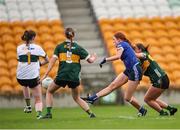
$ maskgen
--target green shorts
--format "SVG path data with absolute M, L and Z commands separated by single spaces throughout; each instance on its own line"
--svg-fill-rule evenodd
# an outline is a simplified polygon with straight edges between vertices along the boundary
M 165 75 L 158 80 L 154 82 L 152 82 L 153 87 L 164 89 L 168 89 L 169 87 L 169 79 L 167 75 Z
M 123 73 L 127 76 L 129 80 L 134 81 L 140 81 L 142 78 L 142 69 L 139 63 L 138 63 L 134 65 L 132 69 L 126 69 Z

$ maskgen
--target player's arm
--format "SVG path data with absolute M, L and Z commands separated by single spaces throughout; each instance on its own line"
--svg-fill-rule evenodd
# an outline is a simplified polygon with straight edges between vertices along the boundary
M 97 58 L 97 57 L 96 53 L 90 54 L 89 54 L 87 50 L 80 46 L 79 45 L 79 50 L 80 54 L 79 52 L 80 58 L 80 59 L 84 59 L 89 63 L 94 63 L 94 62 Z
M 101 68 L 102 66 L 102 65 L 108 61 L 112 61 L 117 60 L 121 57 L 122 54 L 124 49 L 121 47 L 122 48 L 118 48 L 116 55 L 106 58 L 105 58 L 101 61 L 99 65 L 100 65 Z
M 87 57 L 87 62 L 90 63 L 94 63 L 94 62 L 97 58 L 97 57 L 96 53 L 94 53 L 90 55 Z
M 43 49 L 39 46 L 38 47 L 39 51 L 38 49 L 39 57 L 42 57 L 43 59 L 43 61 L 40 61 L 40 66 L 42 66 L 48 63 L 49 63 L 49 59 L 47 55 Z
M 109 57 L 105 58 L 106 63 L 108 61 L 112 61 L 120 59 L 121 56 L 123 51 L 123 48 L 119 48 L 121 49 L 118 49 L 116 55 Z
M 118 49 L 117 52 L 117 54 L 113 56 L 106 58 L 106 61 L 112 61 L 117 60 L 121 57 L 123 50 L 124 49 Z
M 53 55 L 53 56 L 50 60 L 47 70 L 44 75 L 41 81 L 47 77 L 49 73 L 52 69 L 55 63 L 58 58 L 56 55 Z
M 42 66 L 48 63 L 49 63 L 49 59 L 47 55 L 44 57 L 43 58 L 44 60 L 40 62 L 40 66 Z
M 144 53 L 135 53 L 137 58 L 142 59 L 146 59 L 146 54 Z

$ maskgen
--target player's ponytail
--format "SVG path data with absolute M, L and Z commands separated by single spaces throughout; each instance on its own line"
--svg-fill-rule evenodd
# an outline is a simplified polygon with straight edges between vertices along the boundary
M 22 36 L 21 39 L 24 41 L 26 41 L 26 44 L 30 44 L 28 43 L 35 38 L 36 34 L 34 31 L 30 30 L 26 30 Z
M 137 43 L 136 46 L 139 50 L 140 48 L 142 52 L 148 52 L 149 45 L 145 46 L 141 43 Z
M 129 44 L 132 48 L 132 44 L 129 39 L 127 39 L 125 35 L 123 33 L 119 32 L 118 32 L 114 34 L 114 37 L 117 39 L 121 39 L 121 40 L 126 42 L 129 43 Z
M 66 38 L 70 40 L 70 43 L 69 50 L 71 50 L 71 48 L 74 36 L 75 36 L 75 33 L 73 29 L 71 28 L 66 28 L 65 33 Z

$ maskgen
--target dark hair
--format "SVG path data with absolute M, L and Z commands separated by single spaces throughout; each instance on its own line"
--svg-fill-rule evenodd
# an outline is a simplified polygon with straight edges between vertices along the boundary
M 144 53 L 144 51 L 148 52 L 148 49 L 149 45 L 145 46 L 141 43 L 137 43 L 136 46 L 137 48 L 142 50 Z
M 73 39 L 72 39 L 75 35 L 75 33 L 73 29 L 71 28 L 66 28 L 65 30 L 65 34 L 66 38 L 70 39 L 70 42 L 69 51 L 71 51 L 72 43 L 73 43 Z
M 27 42 L 28 44 L 29 42 L 29 41 L 33 39 L 36 35 L 36 33 L 32 30 L 26 30 L 21 38 L 22 40 Z
M 75 36 L 75 33 L 73 29 L 71 28 L 66 28 L 65 30 L 65 34 L 66 38 L 71 39 Z
M 129 43 L 132 48 L 132 43 L 128 40 L 124 34 L 120 32 L 118 32 L 114 34 L 114 37 L 117 39 L 121 39 L 121 40 Z

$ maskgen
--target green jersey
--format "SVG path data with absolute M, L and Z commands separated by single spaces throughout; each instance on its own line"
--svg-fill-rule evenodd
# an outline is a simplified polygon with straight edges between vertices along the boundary
M 58 45 L 57 46 L 54 51 L 54 55 L 58 57 L 59 61 L 59 66 L 57 76 L 56 78 L 59 80 L 64 80 L 68 81 L 79 82 L 80 78 L 80 74 L 81 68 L 80 60 L 84 59 L 88 59 L 89 58 L 89 54 L 85 49 L 80 46 L 75 42 L 73 42 L 71 46 L 71 50 L 69 50 L 70 42 L 68 41 L 64 41 L 64 42 Z
M 154 61 L 148 52 L 143 52 L 144 56 L 144 58 L 140 60 L 141 62 L 142 67 L 144 75 L 149 77 L 152 83 L 154 84 L 155 82 L 159 82 L 162 77 L 166 75 L 166 74 L 157 63 L 158 62 Z

